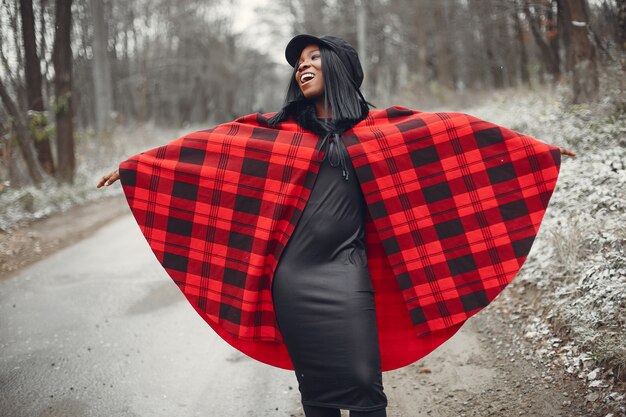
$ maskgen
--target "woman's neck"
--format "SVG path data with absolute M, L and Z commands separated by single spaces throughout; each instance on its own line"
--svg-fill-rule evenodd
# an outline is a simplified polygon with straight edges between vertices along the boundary
M 317 118 L 332 118 L 332 111 L 329 105 L 326 109 L 327 110 L 325 113 L 325 109 L 324 100 L 322 96 L 322 99 L 318 100 L 315 102 L 315 106 L 316 114 Z

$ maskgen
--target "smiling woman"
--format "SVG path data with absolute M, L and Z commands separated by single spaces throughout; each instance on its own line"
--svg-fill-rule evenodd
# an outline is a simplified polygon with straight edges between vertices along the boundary
M 98 186 L 108 185 L 120 178 L 130 207 L 155 255 L 195 309 L 225 341 L 251 357 L 268 364 L 295 371 L 306 417 L 340 416 L 340 409 L 350 409 L 350 416 L 386 417 L 387 398 L 382 385 L 382 372 L 406 366 L 427 355 L 455 334 L 465 321 L 488 305 L 514 278 L 528 254 L 556 184 L 560 163 L 560 149 L 467 114 L 448 112 L 428 113 L 397 106 L 374 111 L 360 92 L 363 73 L 357 52 L 345 40 L 331 36 L 298 35 L 289 42 L 284 54 L 293 69 L 283 107 L 275 114 L 252 114 L 212 128 L 190 134 L 121 162 L 119 171 L 103 176 Z
M 294 67 L 293 76 L 289 84 L 283 108 L 268 121 L 271 126 L 275 126 L 291 117 L 300 117 L 300 124 L 305 123 L 308 129 L 317 129 L 316 133 L 324 135 L 331 131 L 342 132 L 364 119 L 369 111 L 369 105 L 359 89 L 364 77 L 359 58 L 354 48 L 343 39 L 332 36 L 315 37 L 310 35 L 298 35 L 291 40 L 287 46 L 285 53 L 287 61 Z M 325 119 L 334 126 L 326 126 L 319 130 L 319 123 L 317 119 Z M 310 113 L 311 108 L 315 110 L 314 114 Z M 302 118 L 307 117 L 307 122 Z

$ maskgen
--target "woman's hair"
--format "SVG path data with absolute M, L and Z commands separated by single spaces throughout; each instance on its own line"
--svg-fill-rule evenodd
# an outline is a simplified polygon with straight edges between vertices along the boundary
M 319 45 L 322 64 L 322 72 L 325 85 L 324 100 L 325 108 L 330 108 L 332 115 L 331 124 L 335 126 L 352 126 L 365 118 L 371 105 L 364 98 L 352 80 L 349 72 L 337 54 L 332 50 L 323 45 Z M 297 119 L 297 113 L 314 104 L 306 99 L 296 80 L 297 66 L 293 70 L 282 109 L 267 121 L 269 125 L 273 126 L 287 119 L 290 115 Z

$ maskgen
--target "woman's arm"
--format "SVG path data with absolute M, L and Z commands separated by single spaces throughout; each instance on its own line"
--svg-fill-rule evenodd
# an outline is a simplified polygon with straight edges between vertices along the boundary
M 100 189 L 103 185 L 105 186 L 109 186 L 119 179 L 120 178 L 119 171 L 120 170 L 116 169 L 115 170 L 103 176 L 98 183 L 96 187 Z

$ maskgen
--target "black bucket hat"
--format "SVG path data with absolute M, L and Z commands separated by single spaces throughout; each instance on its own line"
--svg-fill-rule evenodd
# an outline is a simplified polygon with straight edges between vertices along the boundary
M 285 56 L 288 63 L 294 68 L 300 57 L 302 50 L 307 46 L 311 44 L 323 45 L 334 51 L 339 57 L 349 72 L 357 89 L 361 86 L 364 76 L 362 67 L 356 50 L 346 41 L 338 37 L 327 35 L 319 37 L 306 34 L 300 34 L 291 39 L 285 50 Z

